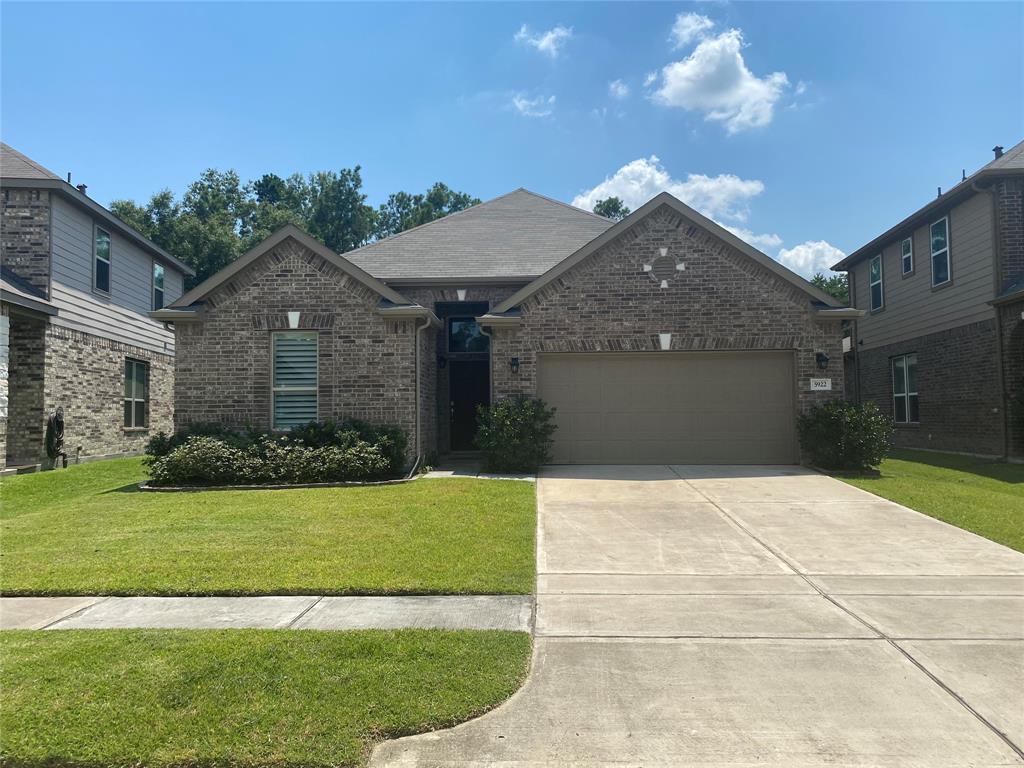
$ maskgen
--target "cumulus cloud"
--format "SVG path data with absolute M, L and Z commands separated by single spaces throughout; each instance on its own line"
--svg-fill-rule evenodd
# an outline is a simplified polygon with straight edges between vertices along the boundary
M 724 228 L 731 232 L 742 240 L 765 253 L 770 254 L 780 247 L 784 241 L 777 234 L 771 233 L 755 233 L 746 228 L 723 224 Z
M 644 86 L 648 87 L 654 84 L 657 80 L 659 75 L 657 71 L 655 71 L 647 74 L 644 79 Z
M 741 30 L 731 29 L 716 36 L 703 39 L 690 55 L 683 60 L 671 63 L 662 69 L 654 100 L 662 105 L 702 112 L 707 120 L 722 122 L 730 134 L 769 124 L 773 117 L 774 107 L 790 83 L 784 72 L 776 72 L 761 78 L 754 75 L 747 66 L 742 54 L 743 38 Z
M 571 204 L 590 210 L 598 200 L 616 196 L 634 210 L 662 191 L 667 191 L 696 209 L 713 218 L 719 217 L 736 221 L 746 220 L 749 200 L 762 193 L 765 185 L 759 180 L 742 179 L 732 174 L 722 174 L 712 177 L 701 174 L 690 174 L 684 179 L 674 179 L 661 164 L 658 158 L 652 155 L 648 158 L 641 158 L 628 163 L 594 187 L 576 196 Z
M 672 28 L 670 38 L 676 49 L 684 47 L 693 41 L 704 37 L 714 26 L 714 22 L 706 16 L 691 12 L 678 14 Z
M 783 264 L 792 270 L 806 277 L 810 277 L 819 272 L 828 274 L 831 266 L 845 257 L 845 253 L 834 246 L 823 240 L 805 242 L 790 249 L 783 248 L 778 253 L 777 259 Z
M 608 87 L 609 89 L 609 94 L 616 99 L 624 99 L 629 96 L 630 91 L 629 86 L 619 78 L 610 82 Z
M 526 117 L 537 118 L 550 116 L 553 112 L 556 101 L 556 97 L 553 95 L 547 97 L 541 96 L 530 98 L 524 94 L 520 93 L 512 95 L 512 107 L 521 115 Z
M 514 40 L 519 43 L 532 48 L 552 58 L 557 58 L 563 46 L 573 35 L 573 28 L 558 25 L 549 30 L 535 33 L 530 31 L 528 25 L 524 24 L 514 36 Z

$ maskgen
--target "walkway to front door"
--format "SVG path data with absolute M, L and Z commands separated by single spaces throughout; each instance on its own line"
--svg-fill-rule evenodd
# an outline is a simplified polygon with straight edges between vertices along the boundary
M 826 477 L 796 467 L 631 467 L 548 468 L 539 480 L 538 608 L 533 669 L 524 689 L 491 714 L 448 731 L 386 742 L 373 753 L 374 766 L 754 766 L 1006 766 L 1024 762 L 1024 555 Z

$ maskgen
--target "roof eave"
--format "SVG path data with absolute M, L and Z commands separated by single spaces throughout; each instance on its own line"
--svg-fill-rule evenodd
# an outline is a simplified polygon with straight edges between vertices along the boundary
M 482 326 L 496 328 L 514 328 L 520 326 L 522 322 L 522 316 L 518 314 L 485 314 L 475 318 L 478 324 Z
M 440 328 L 442 324 L 439 318 L 429 309 L 420 305 L 381 305 L 375 308 L 375 312 L 379 315 L 391 319 L 417 319 L 424 318 L 428 320 L 428 325 Z
M 814 314 L 817 319 L 834 320 L 857 319 L 865 317 L 866 311 L 850 307 L 836 307 L 834 308 L 824 308 L 815 310 Z
M 48 301 L 27 296 L 19 292 L 13 291 L 4 288 L 0 290 L 0 300 L 8 304 L 49 316 L 58 316 L 58 308 L 54 306 Z
M 147 314 L 152 319 L 164 322 L 201 322 L 204 318 L 204 312 L 202 307 L 190 307 L 188 308 L 164 308 L 157 310 L 151 311 Z
M 1020 300 L 1024 300 L 1024 286 L 1022 288 L 1012 292 L 1001 295 L 990 301 L 988 303 L 993 306 L 998 306 Z

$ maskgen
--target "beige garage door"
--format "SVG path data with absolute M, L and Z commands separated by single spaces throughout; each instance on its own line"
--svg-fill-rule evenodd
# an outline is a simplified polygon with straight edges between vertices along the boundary
M 787 352 L 688 353 L 541 354 L 538 360 L 538 395 L 556 408 L 555 463 L 745 463 L 788 464 L 796 461 L 793 353 Z

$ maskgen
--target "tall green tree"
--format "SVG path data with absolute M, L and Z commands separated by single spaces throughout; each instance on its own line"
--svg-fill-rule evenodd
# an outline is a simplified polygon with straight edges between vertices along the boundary
M 849 304 L 849 290 L 847 274 L 843 273 L 827 277 L 821 272 L 814 274 L 810 282 L 831 296 L 837 299 L 845 304 Z
M 392 194 L 377 210 L 373 235 L 375 239 L 382 239 L 410 228 L 430 222 L 480 203 L 480 200 L 466 193 L 454 191 L 442 182 L 437 182 L 423 194 L 410 194 L 404 191 Z
M 593 212 L 604 217 L 618 221 L 626 217 L 631 211 L 618 196 L 612 196 L 608 198 L 599 200 L 594 205 Z

